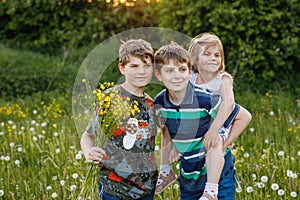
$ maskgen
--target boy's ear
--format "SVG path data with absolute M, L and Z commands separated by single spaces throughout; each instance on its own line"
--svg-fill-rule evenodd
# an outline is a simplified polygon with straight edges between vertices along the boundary
M 157 70 L 155 70 L 154 73 L 155 77 L 160 81 L 162 81 L 160 72 Z
M 119 63 L 118 66 L 119 70 L 123 76 L 124 74 L 125 76 L 125 68 L 123 64 Z

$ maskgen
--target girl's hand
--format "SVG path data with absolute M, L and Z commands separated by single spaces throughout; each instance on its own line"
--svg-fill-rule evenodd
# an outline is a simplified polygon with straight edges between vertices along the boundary
M 205 134 L 204 143 L 205 147 L 207 150 L 208 151 L 212 148 L 213 148 L 218 144 L 216 143 L 221 142 L 222 145 L 222 138 L 218 132 L 217 133 L 209 132 L 211 133 L 207 133 Z
M 98 147 L 92 147 L 87 149 L 86 154 L 85 156 L 87 161 L 92 162 L 96 164 L 100 163 L 104 158 L 105 160 L 107 156 L 105 152 L 102 148 Z

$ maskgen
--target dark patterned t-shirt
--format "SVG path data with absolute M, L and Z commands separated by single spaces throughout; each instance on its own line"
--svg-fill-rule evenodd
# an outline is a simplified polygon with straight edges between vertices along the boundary
M 127 102 L 126 104 L 134 106 L 140 111 L 132 113 L 122 121 L 118 123 L 119 125 L 111 134 L 110 142 L 106 143 L 103 148 L 108 156 L 101 164 L 101 169 L 99 172 L 99 179 L 104 188 L 105 192 L 126 199 L 135 199 L 144 197 L 150 194 L 155 187 L 158 175 L 155 156 L 154 152 L 155 146 L 156 127 L 154 113 L 153 100 L 147 95 L 140 97 L 133 95 L 120 86 L 118 85 L 110 90 L 116 90 L 117 88 L 118 93 L 123 99 L 122 103 Z M 99 116 L 97 113 L 91 120 L 86 130 L 88 132 L 97 136 L 99 133 Z

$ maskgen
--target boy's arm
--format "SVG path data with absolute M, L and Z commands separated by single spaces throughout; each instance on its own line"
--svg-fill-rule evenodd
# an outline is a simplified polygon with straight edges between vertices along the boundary
M 94 147 L 95 137 L 96 136 L 85 131 L 82 136 L 80 141 L 81 147 L 82 150 L 85 157 L 88 162 L 93 162 L 96 164 L 102 161 L 102 160 L 106 155 L 105 151 L 102 148 L 98 147 Z
M 250 112 L 241 106 L 240 105 L 240 109 L 232 125 L 229 136 L 223 145 L 223 150 L 224 150 L 231 145 L 247 126 L 251 120 L 252 118 L 252 116 Z
M 223 125 L 226 120 L 230 115 L 233 110 L 235 104 L 234 99 L 233 86 L 232 79 L 230 75 L 226 74 L 222 76 L 222 80 L 221 89 L 220 87 L 221 92 L 222 102 L 218 110 L 216 118 L 213 121 L 209 129 L 205 135 L 204 143 L 206 148 L 209 149 L 215 146 L 218 140 L 219 132 L 219 130 Z

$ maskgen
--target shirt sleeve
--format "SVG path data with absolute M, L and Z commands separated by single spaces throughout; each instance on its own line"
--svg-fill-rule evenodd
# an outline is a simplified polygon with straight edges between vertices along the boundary
M 98 121 L 99 117 L 97 113 L 96 115 L 96 111 L 95 114 L 92 116 L 86 129 L 86 133 L 87 132 L 93 135 L 98 135 L 99 133 L 99 119 Z
M 240 106 L 239 105 L 235 103 L 235 104 L 234 108 L 232 112 L 225 122 L 224 121 L 224 125 L 222 125 L 226 128 L 229 128 L 232 124 L 238 113 L 240 109 Z

